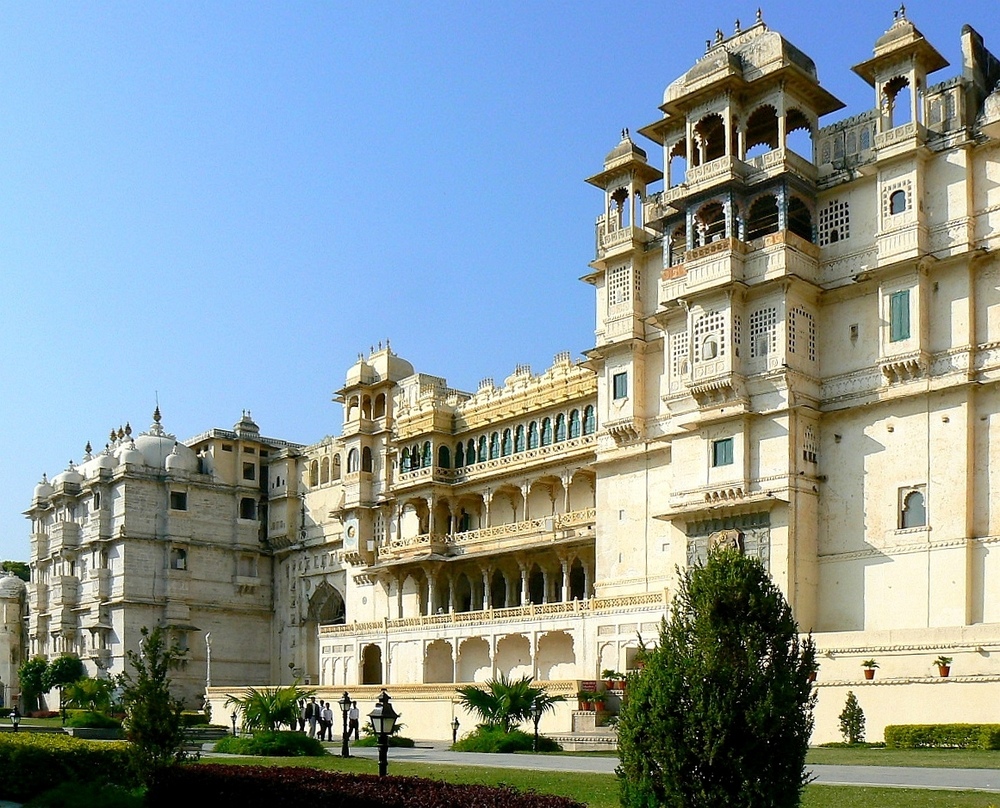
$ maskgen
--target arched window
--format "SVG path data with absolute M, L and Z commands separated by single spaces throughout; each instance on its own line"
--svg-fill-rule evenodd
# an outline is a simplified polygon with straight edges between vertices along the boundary
M 400 467 L 401 472 L 405 473 L 411 470 L 411 457 L 409 448 L 404 448 L 401 454 Z
M 704 340 L 702 344 L 701 357 L 703 361 L 711 360 L 718 356 L 718 342 L 715 335 L 708 335 Z
M 552 443 L 552 426 L 550 418 L 547 417 L 542 420 L 541 435 L 541 444 L 543 447 Z
M 438 467 L 444 469 L 450 469 L 450 451 L 448 447 L 444 445 L 439 447 L 438 454 Z
M 792 196 L 789 201 L 787 229 L 793 233 L 806 241 L 813 242 L 813 228 L 812 215 L 806 204 L 796 196 Z
M 362 417 L 370 421 L 372 412 L 372 405 L 371 398 L 367 395 L 363 397 L 362 402 L 361 408 L 362 412 Z
M 347 473 L 349 474 L 358 472 L 360 456 L 358 451 L 356 448 L 352 448 L 349 452 L 347 466 Z
M 593 434 L 596 430 L 596 424 L 595 411 L 593 405 L 588 405 L 585 409 L 584 413 L 583 428 L 583 435 Z
M 747 119 L 745 142 L 746 150 L 745 159 L 751 159 L 779 147 L 778 138 L 779 130 L 777 113 L 774 107 L 770 105 L 764 105 L 754 110 Z
M 456 447 L 455 456 L 455 468 L 462 468 L 464 465 L 464 444 L 461 442 L 459 442 Z
M 467 443 L 466 452 L 466 465 L 472 465 L 476 463 L 476 451 L 475 440 L 470 438 Z
M 332 480 L 339 480 L 341 477 L 341 459 L 339 454 L 334 454 L 332 461 Z
M 515 436 L 514 449 L 515 453 L 519 453 L 525 451 L 525 430 L 523 425 L 517 425 L 515 432 Z
M 309 472 L 309 484 L 312 488 L 319 484 L 319 466 L 318 461 L 314 460 L 310 463 Z
M 566 437 L 566 423 L 564 414 L 561 413 L 557 415 L 555 422 L 555 442 L 565 441 Z
M 421 464 L 422 467 L 430 467 L 432 463 L 432 449 L 430 441 L 425 441 L 423 445 Z
M 486 435 L 479 437 L 477 457 L 477 461 L 481 463 L 487 461 L 487 438 Z
M 902 190 L 895 190 L 890 196 L 890 214 L 894 215 L 902 213 L 907 209 L 906 193 Z
M 538 427 L 537 422 L 533 421 L 529 424 L 528 433 L 528 449 L 537 449 L 539 444 L 538 433 Z
M 674 229 L 671 235 L 669 243 L 669 266 L 675 266 L 684 263 L 685 255 L 687 248 L 687 237 L 686 228 L 683 224 Z
M 512 436 L 510 428 L 504 430 L 502 438 L 501 453 L 502 456 L 508 456 L 512 454 Z
M 500 450 L 499 433 L 493 432 L 490 437 L 489 455 L 490 459 L 496 459 L 499 455 Z
M 372 473 L 372 453 L 370 447 L 365 446 L 362 450 L 361 466 L 361 470 L 368 473 Z
M 569 421 L 569 435 L 570 439 L 579 437 L 581 432 L 580 414 L 579 410 L 575 409 L 570 412 Z
M 669 187 L 674 187 L 683 183 L 686 178 L 686 171 L 687 167 L 686 160 L 687 149 L 685 140 L 681 138 L 673 147 L 669 153 L 667 169 L 664 173 Z
M 921 527 L 927 524 L 924 494 L 919 490 L 910 490 L 903 498 L 899 523 L 901 529 Z
M 725 212 L 721 203 L 713 202 L 702 207 L 696 215 L 696 221 L 699 237 L 699 244 L 703 246 L 726 237 L 726 229 Z
M 381 418 L 385 416 L 386 412 L 386 397 L 384 393 L 379 393 L 375 399 L 373 413 L 373 418 Z
M 779 228 L 779 214 L 777 198 L 771 194 L 756 199 L 749 208 L 746 230 L 746 241 L 752 241 L 772 233 L 776 233 Z
M 323 457 L 320 462 L 320 484 L 327 484 L 330 480 L 330 472 L 329 457 Z
M 696 144 L 695 155 L 695 163 L 699 165 L 705 162 L 712 161 L 725 155 L 726 148 L 725 127 L 722 116 L 714 112 L 702 119 L 695 127 Z

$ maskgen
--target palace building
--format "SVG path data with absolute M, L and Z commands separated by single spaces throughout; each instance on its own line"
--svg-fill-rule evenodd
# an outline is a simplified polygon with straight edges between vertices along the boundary
M 606 670 L 631 670 L 641 643 L 653 641 L 682 570 L 721 541 L 762 560 L 820 649 L 816 741 L 834 740 L 847 689 L 855 690 L 876 739 L 886 723 L 1000 719 L 1000 511 L 991 498 L 1000 449 L 1000 63 L 968 25 L 961 31 L 961 66 L 955 71 L 900 9 L 868 60 L 852 68 L 872 88 L 872 109 L 837 119 L 843 104 L 821 86 L 814 62 L 761 20 L 726 37 L 720 31 L 693 68 L 667 86 L 654 121 L 637 131 L 663 152 L 658 169 L 626 130 L 588 182 L 596 188 L 596 253 L 582 281 L 594 286 L 596 337 L 579 361 L 562 352 L 543 373 L 520 366 L 499 385 L 487 378 L 473 394 L 416 370 L 386 344 L 358 357 L 335 396 L 345 414 L 339 433 L 308 446 L 264 437 L 247 412 L 232 430 L 215 429 L 181 443 L 165 432 L 158 409 L 148 432 L 114 429 L 105 449 L 37 486 L 32 502 L 27 654 L 79 653 L 95 671 L 119 672 L 143 625 L 164 624 L 185 652 L 176 680 L 192 704 L 207 693 L 218 710 L 233 688 L 303 679 L 334 700 L 346 688 L 363 703 L 386 685 L 412 736 L 449 738 L 456 684 L 527 674 L 572 699 L 541 724 L 550 733 L 593 731 L 601 716 L 576 709 L 575 693 Z M 941 677 L 932 661 L 951 656 L 951 676 Z M 874 657 L 880 669 L 866 681 L 860 662 Z

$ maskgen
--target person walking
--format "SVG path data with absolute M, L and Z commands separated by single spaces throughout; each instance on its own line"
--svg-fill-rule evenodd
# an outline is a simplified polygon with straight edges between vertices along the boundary
M 316 703 L 316 698 L 313 696 L 307 704 L 305 710 L 305 718 L 309 725 L 308 734 L 310 738 L 316 738 L 316 730 L 319 719 L 319 707 Z
M 349 740 L 351 735 L 353 732 L 355 740 L 359 740 L 359 719 L 360 715 L 356 701 L 352 701 L 352 705 L 348 715 L 349 722 L 348 727 L 348 738 Z
M 329 702 L 324 702 L 321 714 L 321 740 L 332 741 L 332 735 L 333 713 Z
M 304 699 L 299 701 L 299 706 L 298 729 L 301 732 L 305 732 L 306 714 L 306 703 Z

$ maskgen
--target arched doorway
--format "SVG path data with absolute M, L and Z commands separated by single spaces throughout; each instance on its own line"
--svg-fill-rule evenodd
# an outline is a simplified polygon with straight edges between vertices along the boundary
M 304 635 L 305 653 L 304 663 L 307 684 L 320 684 L 320 665 L 318 643 L 318 630 L 320 625 L 329 624 L 343 624 L 346 620 L 346 610 L 343 597 L 337 589 L 326 581 L 321 581 L 316 587 L 309 599 L 306 615 L 302 625 L 302 631 Z
M 371 644 L 364 647 L 362 653 L 361 672 L 361 684 L 382 684 L 383 680 L 382 673 L 382 649 L 377 645 Z

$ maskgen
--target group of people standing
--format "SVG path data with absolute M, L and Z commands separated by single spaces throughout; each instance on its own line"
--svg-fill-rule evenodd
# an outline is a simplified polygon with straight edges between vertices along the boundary
M 318 701 L 315 697 L 311 697 L 308 702 L 304 700 L 299 702 L 300 711 L 298 721 L 298 731 L 307 732 L 310 737 L 328 741 L 333 741 L 333 719 L 334 715 L 330 702 Z M 356 701 L 352 701 L 348 714 L 348 739 L 353 734 L 355 740 L 359 740 L 359 721 L 360 715 Z

